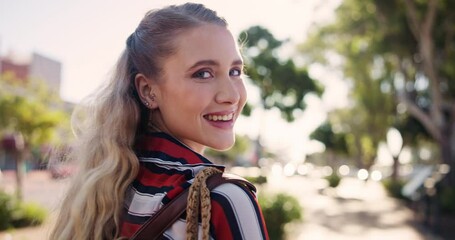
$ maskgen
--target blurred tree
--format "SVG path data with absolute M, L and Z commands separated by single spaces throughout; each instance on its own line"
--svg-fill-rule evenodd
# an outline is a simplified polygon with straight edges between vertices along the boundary
M 336 155 L 348 155 L 348 150 L 346 140 L 346 133 L 335 133 L 330 122 L 326 121 L 316 129 L 309 135 L 310 139 L 319 141 L 325 145 L 326 151 L 330 155 L 329 164 L 333 167 L 335 166 L 333 165 L 336 161 Z
M 68 126 L 68 115 L 59 108 L 62 103 L 56 95 L 43 84 L 36 80 L 32 81 L 28 81 L 26 85 L 17 83 L 14 79 L 2 76 L 0 80 L 0 136 L 5 139 L 12 138 L 16 144 L 19 142 L 23 142 L 19 148 L 13 146 L 12 149 L 3 149 L 6 151 L 11 150 L 16 152 L 16 166 L 18 187 L 17 192 L 20 199 L 22 189 L 22 176 L 25 170 L 25 160 L 26 156 L 33 148 L 56 141 L 57 126 Z
M 374 95 L 365 95 L 361 100 L 357 100 L 356 104 L 350 108 L 334 110 L 333 112 L 329 113 L 329 120 L 337 130 L 338 134 L 343 134 L 345 139 L 348 155 L 353 158 L 357 167 L 368 169 L 374 164 L 377 156 L 378 148 L 380 141 L 384 140 L 388 125 L 388 113 L 379 107 L 373 108 L 368 108 L 365 103 L 379 101 L 380 99 L 375 100 Z M 368 99 L 370 97 L 373 99 Z
M 308 93 L 312 92 L 319 95 L 323 92 L 322 87 L 318 86 L 314 80 L 310 78 L 306 69 L 296 66 L 292 59 L 282 60 L 279 56 L 279 52 L 285 41 L 278 40 L 265 28 L 258 26 L 253 26 L 241 33 L 239 37 L 240 41 L 244 43 L 243 48 L 245 59 L 246 73 L 252 80 L 255 85 L 259 87 L 261 95 L 262 104 L 266 110 L 275 107 L 281 111 L 285 119 L 289 121 L 294 120 L 294 110 L 298 109 L 305 110 L 304 96 Z
M 342 57 L 341 65 L 345 75 L 351 82 L 354 90 L 357 94 L 372 95 L 379 93 L 387 93 L 395 102 L 397 115 L 410 115 L 420 123 L 439 146 L 443 162 L 448 164 L 455 170 L 455 101 L 455 71 L 453 67 L 455 63 L 455 31 L 454 18 L 455 2 L 446 0 L 435 0 L 421 1 L 403 0 L 399 1 L 389 0 L 344 0 L 336 11 L 336 21 L 332 24 L 319 28 L 301 48 L 306 53 L 311 53 L 311 59 L 326 63 L 328 58 L 334 55 Z M 377 108 L 384 111 L 377 113 L 391 116 L 389 110 L 387 102 L 383 102 L 384 106 Z M 381 82 L 374 87 L 368 84 L 368 76 Z M 451 171 L 449 179 L 451 184 L 455 186 L 455 171 Z M 406 118 L 394 118 L 387 118 L 388 123 L 399 121 Z M 370 104 L 365 107 L 378 107 Z M 356 102 L 366 99 L 360 98 Z M 365 66 L 374 66 L 369 69 Z

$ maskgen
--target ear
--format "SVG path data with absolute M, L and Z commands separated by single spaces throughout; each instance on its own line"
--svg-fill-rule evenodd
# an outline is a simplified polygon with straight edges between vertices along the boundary
M 135 86 L 138 93 L 139 97 L 142 102 L 147 108 L 154 109 L 158 107 L 155 94 L 154 91 L 156 87 L 153 80 L 147 77 L 141 73 L 140 73 L 135 76 Z

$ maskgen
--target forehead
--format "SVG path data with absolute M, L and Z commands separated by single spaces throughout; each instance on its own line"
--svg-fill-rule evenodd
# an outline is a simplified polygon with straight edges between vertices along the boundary
M 196 27 L 181 33 L 175 41 L 176 52 L 166 62 L 171 63 L 177 63 L 183 66 L 189 66 L 200 60 L 214 60 L 218 62 L 231 64 L 233 61 L 241 59 L 236 40 L 231 33 L 226 27 L 220 26 L 213 24 L 204 24 L 204 25 Z

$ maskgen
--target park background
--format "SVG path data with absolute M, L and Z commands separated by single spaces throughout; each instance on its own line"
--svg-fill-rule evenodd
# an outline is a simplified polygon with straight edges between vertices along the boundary
M 224 153 L 208 152 L 215 159 L 231 166 L 233 170 L 249 177 L 268 176 L 264 189 L 290 181 L 314 190 L 316 194 L 337 199 L 348 186 L 357 186 L 363 191 L 380 188 L 362 186 L 351 180 L 382 183 L 401 204 L 411 210 L 410 221 L 415 221 L 417 232 L 426 237 L 427 232 L 444 237 L 445 226 L 454 210 L 455 197 L 453 168 L 455 152 L 454 51 L 453 3 L 449 1 L 353 1 L 306 1 L 199 1 L 216 10 L 227 19 L 234 34 L 246 43 L 244 47 L 249 98 L 248 107 L 237 124 L 238 140 L 232 151 Z M 45 169 L 50 158 L 49 149 L 69 144 L 72 137 L 69 125 L 69 115 L 73 107 L 105 80 L 125 45 L 125 41 L 147 10 L 181 1 L 78 1 L 0 1 L 0 55 L 2 62 L 0 119 L 2 139 L 2 157 L 3 185 L 13 186 L 9 179 L 18 161 L 24 187 L 22 193 L 27 200 L 27 182 L 34 169 Z M 60 166 L 49 169 L 55 177 L 63 177 L 71 169 Z M 305 212 L 307 201 L 298 197 L 307 226 L 313 219 Z

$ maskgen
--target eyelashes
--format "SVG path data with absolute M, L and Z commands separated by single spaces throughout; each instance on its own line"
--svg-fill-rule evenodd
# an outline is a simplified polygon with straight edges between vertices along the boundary
M 233 68 L 235 69 L 231 69 L 229 73 L 230 76 L 240 76 L 242 75 L 242 71 L 241 69 Z
M 213 78 L 213 74 L 208 70 L 206 69 L 202 69 L 197 71 L 191 76 L 192 78 L 205 79 Z
M 214 78 L 215 75 L 211 69 L 200 69 L 191 75 L 192 78 L 203 79 L 207 79 Z M 240 77 L 242 74 L 243 73 L 242 68 L 233 68 L 229 70 L 229 76 L 236 77 Z

